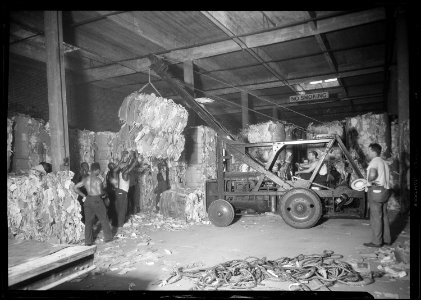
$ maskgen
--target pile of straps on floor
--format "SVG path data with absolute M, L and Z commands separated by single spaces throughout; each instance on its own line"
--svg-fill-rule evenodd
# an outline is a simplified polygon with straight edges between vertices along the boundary
M 283 257 L 275 260 L 267 260 L 265 257 L 261 259 L 254 257 L 248 257 L 242 260 L 233 260 L 207 268 L 200 268 L 192 270 L 188 270 L 182 267 L 175 269 L 167 279 L 161 282 L 161 286 L 174 283 L 185 277 L 193 279 L 195 283 L 193 290 L 206 290 L 210 289 L 215 290 L 219 288 L 244 289 L 251 289 L 257 287 L 258 285 L 263 286 L 262 281 L 266 280 L 286 282 L 285 281 L 293 282 L 289 288 L 294 285 L 300 290 L 309 291 L 318 289 L 324 286 L 330 286 L 338 282 L 349 285 L 358 286 L 363 286 L 373 283 L 373 273 L 363 274 L 356 272 L 350 264 L 339 260 L 344 256 L 336 254 L 332 251 L 325 250 L 322 254 L 305 255 L 301 254 L 294 258 Z M 316 288 L 310 289 L 306 283 L 316 278 L 322 283 Z

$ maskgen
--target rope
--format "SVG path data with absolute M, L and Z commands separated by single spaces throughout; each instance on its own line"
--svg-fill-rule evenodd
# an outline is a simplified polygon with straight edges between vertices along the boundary
M 251 289 L 263 284 L 261 283 L 266 280 L 281 282 L 294 282 L 288 287 L 297 286 L 301 290 L 312 291 L 306 283 L 315 278 L 319 279 L 322 284 L 313 290 L 316 290 L 323 286 L 329 286 L 337 282 L 353 286 L 362 286 L 370 284 L 374 282 L 372 275 L 364 276 L 354 270 L 351 265 L 340 260 L 344 256 L 336 254 L 332 251 L 325 250 L 322 254 L 305 255 L 301 254 L 294 258 L 283 257 L 273 260 L 267 260 L 265 256 L 261 259 L 254 257 L 248 257 L 244 259 L 234 260 L 219 264 L 213 267 L 193 269 L 189 270 L 189 266 L 176 268 L 167 279 L 162 281 L 160 285 L 162 286 L 175 283 L 185 277 L 192 279 L 194 282 L 193 290 L 216 290 L 220 288 L 243 289 Z

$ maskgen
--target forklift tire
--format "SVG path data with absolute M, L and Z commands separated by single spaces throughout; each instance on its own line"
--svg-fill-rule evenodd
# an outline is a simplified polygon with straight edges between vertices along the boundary
M 213 225 L 217 226 L 218 227 L 225 227 L 231 224 L 234 218 L 235 214 L 233 206 L 227 201 L 225 200 L 219 199 L 214 201 L 209 205 L 208 212 L 209 219 Z
M 293 228 L 302 229 L 310 228 L 316 225 L 323 213 L 321 200 L 317 194 L 310 189 L 300 188 L 296 188 L 289 191 L 281 198 L 279 208 L 280 213 L 284 221 Z

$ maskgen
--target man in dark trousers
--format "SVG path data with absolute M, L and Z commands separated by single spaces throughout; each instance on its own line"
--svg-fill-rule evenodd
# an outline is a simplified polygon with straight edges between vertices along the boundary
M 89 176 L 89 164 L 86 162 L 82 162 L 80 166 L 80 169 L 78 173 L 74 175 L 72 181 L 76 184 L 82 181 L 85 177 Z M 81 220 L 84 224 L 85 222 L 84 205 L 83 200 L 82 202 L 83 197 L 79 195 L 77 199 L 81 207 L 81 213 L 82 217 Z M 81 189 L 82 193 L 87 194 L 85 187 L 82 187 Z
M 120 228 L 124 225 L 126 217 L 128 200 L 127 199 L 127 195 L 129 190 L 130 184 L 130 179 L 129 174 L 137 164 L 137 156 L 135 151 L 131 151 L 130 156 L 127 151 L 123 151 L 121 160 L 117 166 L 114 170 L 114 178 L 118 178 L 118 187 L 115 192 L 116 197 L 115 206 L 117 214 L 117 233 L 119 232 Z
M 114 170 L 116 166 L 112 161 L 108 165 L 109 171 L 107 172 L 106 179 L 106 191 L 110 201 L 110 204 L 108 208 L 108 216 L 111 221 L 112 225 L 116 227 L 117 225 L 117 219 L 115 207 L 115 191 L 117 187 L 118 189 L 118 181 L 114 176 Z
M 103 182 L 97 177 L 100 173 L 100 164 L 96 162 L 91 164 L 91 174 L 75 185 L 73 189 L 77 194 L 83 197 L 85 214 L 85 245 L 89 246 L 93 244 L 93 224 L 96 216 L 99 220 L 104 233 L 104 242 L 110 242 L 112 239 L 112 234 L 109 222 L 107 217 L 105 205 L 101 197 L 105 194 L 103 188 Z M 87 195 L 81 192 L 80 188 L 84 186 L 86 189 Z
M 389 198 L 390 178 L 390 173 L 388 165 L 380 156 L 382 148 L 378 143 L 371 143 L 368 148 L 368 155 L 371 160 L 367 169 L 367 185 L 366 190 L 370 208 L 370 220 L 372 232 L 372 241 L 369 243 L 365 243 L 362 245 L 369 247 L 380 247 L 384 244 L 391 245 L 390 227 L 387 212 L 387 202 Z
M 155 195 L 156 193 L 155 206 L 155 210 L 156 214 L 160 210 L 159 205 L 161 193 L 169 189 L 167 181 L 165 180 L 163 175 L 162 172 L 165 167 L 165 166 L 161 164 L 159 165 L 158 166 L 158 170 L 157 179 L 158 183 L 156 188 L 154 190 Z M 166 176 L 168 180 L 168 170 L 166 167 Z

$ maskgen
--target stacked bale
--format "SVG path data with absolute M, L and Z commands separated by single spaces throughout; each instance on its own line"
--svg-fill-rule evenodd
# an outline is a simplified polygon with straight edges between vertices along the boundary
M 19 175 L 12 173 L 8 174 L 7 185 L 7 213 L 8 227 L 15 237 L 21 239 L 31 239 L 56 243 L 77 243 L 82 240 L 84 231 L 84 226 L 81 220 L 81 216 L 80 212 L 81 208 L 76 195 L 72 190 L 73 184 L 71 180 L 73 176 L 73 172 L 69 171 L 63 171 L 41 175 L 35 170 L 30 170 L 27 172 Z
M 216 179 L 216 153 L 217 133 L 212 129 L 205 126 L 191 127 L 187 132 L 189 142 L 184 150 L 185 154 L 185 158 L 188 165 L 185 175 L 186 184 L 188 187 L 201 189 L 205 192 L 205 181 L 208 179 Z
M 382 148 L 382 152 L 381 157 L 386 158 L 389 156 L 390 150 L 388 137 L 390 133 L 390 126 L 387 114 L 375 114 L 370 113 L 349 118 L 346 119 L 346 132 L 349 146 L 357 151 L 363 160 L 368 161 L 368 146 L 372 143 L 378 143 Z
M 7 120 L 7 172 L 9 172 L 10 166 L 10 161 L 12 153 L 13 133 L 13 128 L 14 118 L 9 119 L 8 117 Z
M 387 114 L 375 114 L 370 113 L 349 118 L 346 119 L 346 129 L 347 141 L 349 148 L 351 154 L 356 161 L 359 168 L 363 175 L 366 177 L 366 170 L 369 161 L 368 156 L 368 146 L 372 143 L 378 143 L 382 148 L 382 152 L 381 157 L 385 159 L 389 156 L 390 150 L 390 140 L 388 140 L 390 132 L 390 123 L 389 125 Z M 355 173 L 352 173 L 351 180 L 355 180 L 357 178 Z
M 166 191 L 161 195 L 160 205 L 161 213 L 165 216 L 185 220 L 189 222 L 202 222 L 207 221 L 207 217 L 205 203 L 204 194 L 200 190 L 196 190 L 189 188 L 183 189 L 173 189 Z
M 174 160 L 178 160 L 184 147 L 185 140 L 182 133 L 187 123 L 188 114 L 185 108 L 175 103 L 170 99 L 157 97 L 153 94 L 149 95 L 141 93 L 135 92 L 125 98 L 119 110 L 119 117 L 121 122 L 124 123 L 119 132 L 117 142 L 122 144 L 126 150 L 137 150 L 140 155 L 144 157 L 167 158 Z
M 39 119 L 35 119 L 25 115 L 17 114 L 14 118 L 14 136 L 13 163 L 12 170 L 16 171 L 21 170 L 28 170 L 32 167 L 37 165 L 41 162 L 44 161 L 51 162 L 47 160 L 47 150 L 45 146 L 50 143 L 48 134 L 45 128 L 44 121 Z
M 248 142 L 251 143 L 272 142 L 279 141 L 286 141 L 286 136 L 285 127 L 283 123 L 270 121 L 269 122 L 250 125 L 247 128 L 243 129 L 241 133 Z M 257 147 L 250 150 L 250 154 L 255 158 L 259 160 L 265 164 L 269 159 L 272 154 L 272 149 L 260 147 Z M 284 152 L 280 156 L 279 160 L 284 159 Z
M 80 164 L 83 162 L 87 162 L 89 165 L 95 161 L 95 153 L 96 149 L 95 142 L 95 133 L 91 131 L 87 130 L 69 129 L 69 139 L 70 163 L 70 167 L 73 172 L 78 172 L 80 168 Z
M 101 171 L 105 173 L 108 169 L 108 163 L 113 162 L 117 163 L 117 155 L 114 151 L 114 147 L 113 143 L 115 142 L 116 133 L 112 132 L 97 132 L 94 139 L 96 151 L 94 156 L 95 162 L 100 163 Z

